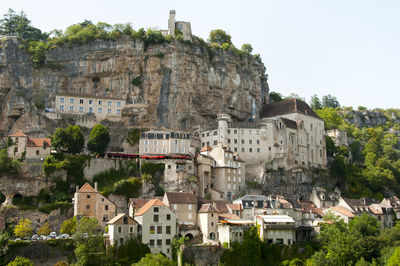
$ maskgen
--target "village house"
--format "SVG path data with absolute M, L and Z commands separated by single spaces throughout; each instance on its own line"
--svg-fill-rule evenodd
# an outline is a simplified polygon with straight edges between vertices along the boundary
M 244 196 L 240 198 L 233 201 L 234 204 L 239 204 L 242 208 L 242 218 L 248 220 L 253 220 L 257 211 L 257 209 L 261 210 L 263 213 L 265 205 L 265 204 L 269 198 L 267 196 L 263 195 L 244 195 Z
M 163 203 L 164 203 L 173 210 L 177 217 L 179 224 L 192 225 L 197 225 L 197 199 L 194 193 L 190 192 L 165 192 L 163 199 Z
M 92 218 L 97 218 L 99 224 L 103 229 L 106 227 L 106 223 L 113 218 L 116 214 L 116 205 L 98 192 L 97 187 L 97 183 L 96 181 L 94 189 L 89 183 L 85 183 L 79 190 L 79 186 L 77 186 L 73 201 L 74 205 L 74 216 L 82 217 L 81 216 Z
M 100 96 L 80 93 L 80 94 L 63 93 L 56 95 L 55 104 L 55 112 L 63 114 L 77 114 L 81 115 L 86 114 L 91 114 L 95 115 L 98 120 L 105 119 L 120 118 L 123 109 L 125 105 L 125 101 L 121 98 L 114 98 L 106 96 Z
M 212 203 L 207 203 L 202 205 L 198 212 L 198 223 L 203 236 L 203 243 L 215 243 L 215 242 L 218 238 L 218 224 L 219 220 L 218 213 L 219 215 L 219 210 L 214 207 Z
M 349 223 L 355 216 L 351 211 L 344 207 L 340 206 L 334 206 L 324 209 L 323 211 L 325 215 L 331 213 L 336 216 L 337 216 L 341 219 L 346 223 Z
M 341 194 L 336 191 L 328 191 L 324 188 L 322 187 L 318 187 L 314 186 L 310 197 L 311 201 L 314 203 L 317 208 L 328 208 L 333 206 L 337 206 L 339 203 L 339 199 L 340 195 Z
M 400 200 L 397 196 L 393 196 L 390 198 L 384 198 L 381 202 L 381 204 L 388 208 L 390 207 L 393 208 L 394 213 L 395 211 L 396 219 L 399 220 L 400 218 Z
M 131 198 L 129 199 L 128 208 L 128 212 L 130 217 L 134 217 L 134 214 L 145 204 L 150 200 L 152 199 L 150 198 Z
M 201 198 L 205 198 L 206 196 L 211 194 L 211 185 L 214 181 L 213 182 L 214 179 L 212 170 L 215 164 L 214 158 L 203 153 L 207 151 L 207 150 L 211 151 L 212 148 L 210 146 L 206 146 L 202 148 L 200 153 L 196 153 L 195 162 L 196 160 L 197 171 L 198 181 L 199 179 L 198 186 L 199 195 Z
M 142 226 L 142 243 L 149 245 L 151 252 L 155 254 L 162 252 L 170 259 L 172 258 L 172 240 L 177 234 L 177 216 L 168 206 L 158 199 L 153 199 L 144 204 L 134 215 L 134 219 Z
M 215 163 L 213 165 L 212 169 L 211 184 L 207 185 L 211 188 L 215 189 L 224 193 L 224 198 L 229 201 L 239 197 L 240 193 L 244 190 L 245 186 L 245 162 L 239 158 L 239 156 L 231 151 L 227 147 L 223 147 L 221 143 L 220 143 L 212 148 L 211 147 L 207 147 L 201 151 L 201 155 L 205 155 L 214 159 Z M 200 179 L 200 183 L 206 183 L 206 181 Z
M 43 159 L 51 154 L 51 138 L 37 138 L 29 137 L 21 130 L 19 130 L 14 133 L 8 136 L 12 140 L 12 145 L 7 148 L 7 153 L 10 158 L 18 159 L 23 157 L 27 159 Z
M 227 243 L 229 248 L 231 243 L 236 242 L 243 242 L 244 231 L 255 224 L 255 222 L 251 220 L 233 219 L 224 219 L 218 223 L 218 238 L 221 243 Z
M 182 131 L 176 132 L 160 130 L 155 130 L 151 131 L 142 132 L 141 135 L 139 145 L 139 153 L 141 156 L 150 155 L 162 155 L 175 154 L 190 155 L 190 134 Z
M 220 143 L 231 148 L 232 152 L 239 152 L 248 165 L 252 164 L 265 163 L 274 169 L 282 168 L 289 169 L 301 167 L 315 167 L 326 168 L 327 164 L 325 140 L 324 135 L 324 121 L 304 102 L 297 99 L 292 99 L 264 105 L 259 114 L 259 122 L 233 122 L 230 116 L 226 114 L 219 114 L 217 118 L 218 127 L 200 132 L 202 146 L 210 145 L 214 146 Z
M 138 223 L 131 217 L 127 214 L 121 213 L 116 216 L 107 223 L 108 233 L 110 245 L 115 246 L 113 245 L 120 246 L 124 244 L 131 238 L 136 238 L 138 231 Z
M 257 224 L 260 225 L 260 231 L 259 229 L 260 238 L 270 244 L 281 244 L 290 245 L 295 242 L 295 222 L 291 216 L 285 215 L 260 215 L 256 217 Z

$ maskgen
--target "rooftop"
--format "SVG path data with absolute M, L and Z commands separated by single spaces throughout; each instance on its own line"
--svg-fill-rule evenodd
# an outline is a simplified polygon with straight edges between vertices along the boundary
M 135 216 L 142 216 L 144 214 L 154 206 L 166 206 L 163 202 L 158 199 L 151 199 L 153 200 L 149 200 L 146 204 L 144 204 L 142 208 L 139 209 L 137 213 L 135 213 Z
M 203 204 L 200 209 L 199 212 L 200 213 L 217 213 L 219 212 L 212 204 L 208 203 L 207 204 Z
M 91 186 L 87 181 L 79 190 L 79 192 L 99 192 Z
M 172 204 L 197 204 L 197 199 L 194 193 L 190 192 L 166 192 L 165 195 L 167 198 L 169 203 Z
M 136 225 L 137 223 L 133 218 L 129 217 L 129 215 L 125 213 L 120 213 L 109 221 L 108 220 L 107 225 L 109 224 L 113 224 L 115 223 L 122 218 L 126 216 L 127 216 L 129 221 L 130 219 L 132 223 L 132 220 Z
M 295 223 L 294 219 L 291 217 L 287 215 L 259 215 L 258 217 L 262 218 L 263 219 L 265 223 Z
M 19 130 L 15 132 L 12 134 L 8 136 L 12 137 L 27 137 L 26 133 L 25 135 L 24 132 L 21 130 Z
M 312 109 L 308 104 L 303 101 L 294 98 L 287 100 L 273 103 L 264 105 L 261 110 L 260 113 L 260 118 L 266 118 L 278 116 L 286 114 L 297 113 L 308 115 L 322 120 Z
M 30 138 L 29 136 L 26 146 L 29 147 L 43 147 L 44 145 L 51 146 L 51 139 L 49 138 Z

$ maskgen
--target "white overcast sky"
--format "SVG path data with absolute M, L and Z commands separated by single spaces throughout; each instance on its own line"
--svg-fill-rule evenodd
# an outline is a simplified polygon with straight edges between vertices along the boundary
M 233 42 L 239 49 L 243 43 L 251 43 L 255 53 L 259 53 L 266 67 L 271 91 L 279 92 L 285 95 L 295 93 L 309 100 L 314 93 L 320 96 L 328 94 L 336 96 L 342 105 L 356 107 L 360 106 L 388 108 L 400 108 L 400 0 L 254 0 L 240 1 L 236 0 L 224 1 L 212 0 L 185 1 L 171 0 L 144 0 L 140 1 L 116 0 L 79 0 L 50 1 L 46 0 L 0 0 L 0 12 L 2 16 L 10 7 L 16 11 L 24 10 L 34 26 L 46 31 L 57 29 L 65 30 L 67 26 L 81 22 L 86 19 L 96 23 L 100 21 L 112 24 L 132 22 L 134 28 L 149 27 L 167 28 L 169 9 L 175 9 L 177 20 L 190 21 L 194 35 L 207 39 L 210 30 L 218 28 L 226 30 L 232 37 Z

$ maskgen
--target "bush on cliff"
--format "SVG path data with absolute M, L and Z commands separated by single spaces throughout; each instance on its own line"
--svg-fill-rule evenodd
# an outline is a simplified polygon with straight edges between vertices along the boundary
M 104 153 L 107 148 L 111 138 L 110 139 L 110 134 L 107 127 L 104 126 L 100 124 L 96 124 L 92 129 L 90 133 L 89 138 L 87 145 L 88 148 L 91 152 L 96 153 L 101 155 L 104 154 Z
M 14 259 L 14 260 L 7 264 L 7 266 L 32 266 L 34 265 L 30 259 L 24 257 L 18 256 Z
M 15 173 L 19 172 L 20 168 L 20 164 L 18 160 L 13 160 L 12 158 L 8 157 L 7 151 L 8 150 L 4 149 L 0 151 L 0 174 L 4 174 Z

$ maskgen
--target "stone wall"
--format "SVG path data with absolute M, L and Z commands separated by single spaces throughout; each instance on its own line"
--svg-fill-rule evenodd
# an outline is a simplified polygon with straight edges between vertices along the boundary
M 183 246 L 182 248 L 183 262 L 178 263 L 178 265 L 183 265 L 183 263 L 190 263 L 197 266 L 211 266 L 215 265 L 215 266 L 219 265 L 219 261 L 221 256 L 225 249 L 217 245 L 196 245 L 192 246 Z
M 115 159 L 99 158 L 92 158 L 88 161 L 86 161 L 86 164 L 84 168 L 84 176 L 86 180 L 91 181 L 92 181 L 93 177 L 98 174 L 105 171 L 112 169 L 118 170 L 120 168 L 120 164 L 125 164 L 129 161 Z

